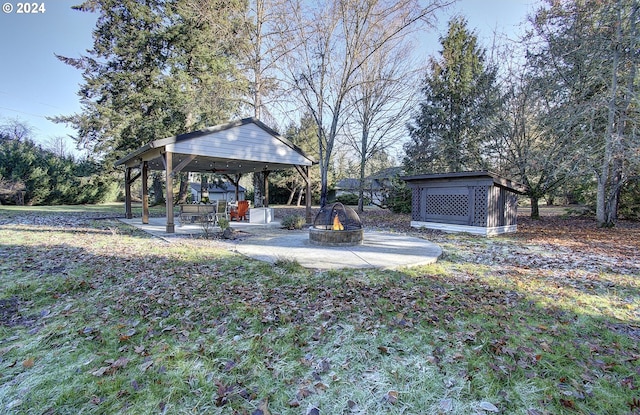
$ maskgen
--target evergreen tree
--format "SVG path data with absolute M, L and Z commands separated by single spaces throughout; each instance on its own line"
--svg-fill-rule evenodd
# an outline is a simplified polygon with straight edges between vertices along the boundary
M 495 134 L 495 120 L 500 103 L 500 94 L 496 82 L 497 69 L 485 63 L 485 50 L 479 46 L 477 36 L 467 29 L 467 22 L 461 18 L 450 20 L 447 36 L 440 39 L 442 47 L 439 60 L 432 58 L 422 91 L 425 97 L 413 122 L 409 126 L 410 140 L 405 146 L 406 155 L 405 164 L 408 172 L 456 172 L 465 170 L 484 169 L 488 167 L 488 162 L 483 155 L 483 146 L 490 135 Z
M 109 184 L 95 176 L 96 171 L 87 160 L 78 163 L 71 157 L 60 157 L 53 152 L 42 148 L 33 141 L 29 129 L 19 122 L 15 122 L 11 124 L 0 125 L 0 203 L 12 203 L 38 205 L 91 203 L 100 202 L 108 193 Z
M 228 118 L 237 107 L 239 92 L 233 85 L 237 79 L 235 45 L 242 41 L 241 22 L 243 2 L 212 2 L 201 0 L 88 0 L 74 8 L 81 11 L 98 12 L 99 16 L 94 34 L 94 44 L 88 55 L 78 58 L 58 57 L 64 62 L 82 70 L 84 81 L 79 92 L 82 113 L 57 117 L 55 121 L 69 124 L 76 128 L 78 145 L 89 149 L 93 154 L 103 157 L 107 165 L 147 142 L 217 123 Z

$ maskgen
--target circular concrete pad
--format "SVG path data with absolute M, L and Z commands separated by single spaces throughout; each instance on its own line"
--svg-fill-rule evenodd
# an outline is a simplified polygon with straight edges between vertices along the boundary
M 291 231 L 269 235 L 256 235 L 236 243 L 235 248 L 237 252 L 252 258 L 273 263 L 279 260 L 294 260 L 306 268 L 321 269 L 356 268 L 379 268 L 388 269 L 400 267 L 423 265 L 435 262 L 442 253 L 440 246 L 423 239 L 391 233 L 371 232 L 365 232 L 363 245 L 343 247 L 318 246 L 309 243 L 309 235 L 308 231 Z

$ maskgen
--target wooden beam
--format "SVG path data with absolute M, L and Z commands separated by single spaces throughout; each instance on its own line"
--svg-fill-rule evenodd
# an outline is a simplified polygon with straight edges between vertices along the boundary
M 198 156 L 196 155 L 187 155 L 187 157 L 183 160 L 176 166 L 172 169 L 172 173 L 174 176 L 178 173 L 192 161 Z
M 163 157 L 163 159 L 166 169 L 165 168 L 166 178 L 166 233 L 175 233 L 174 215 L 173 204 L 173 170 L 173 153 L 169 152 L 166 152 Z
M 142 224 L 149 224 L 149 209 L 148 174 L 148 161 L 143 161 L 141 166 L 142 184 Z
M 131 184 L 133 184 L 141 175 L 141 174 L 139 171 L 134 177 L 130 177 L 129 182 Z

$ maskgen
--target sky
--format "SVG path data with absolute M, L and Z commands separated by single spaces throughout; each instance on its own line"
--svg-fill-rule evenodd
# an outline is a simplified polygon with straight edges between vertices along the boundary
M 79 4 L 82 0 L 52 0 L 36 1 L 38 13 L 18 13 L 21 4 L 33 4 L 33 2 L 23 3 L 13 0 L 0 0 L 2 7 L 0 14 L 0 124 L 15 120 L 26 123 L 33 130 L 33 138 L 45 147 L 56 137 L 66 138 L 69 151 L 76 146 L 69 136 L 75 134 L 74 130 L 64 125 L 51 122 L 46 117 L 78 113 L 81 109 L 77 94 L 82 80 L 80 71 L 59 61 L 55 55 L 78 57 L 92 47 L 92 32 L 95 26 L 97 15 L 70 9 L 74 5 Z M 446 25 L 451 16 L 460 15 L 466 17 L 470 29 L 475 30 L 484 46 L 489 47 L 495 31 L 513 36 L 520 31 L 520 23 L 542 0 L 460 0 L 438 15 L 438 30 L 424 36 L 425 52 L 437 53 L 439 49 L 438 37 L 446 32 Z

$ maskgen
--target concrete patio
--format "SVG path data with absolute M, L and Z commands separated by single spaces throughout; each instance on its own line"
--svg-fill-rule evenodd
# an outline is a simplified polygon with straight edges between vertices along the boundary
M 272 263 L 281 260 L 294 260 L 304 267 L 314 269 L 365 268 L 391 269 L 429 264 L 436 262 L 442 251 L 439 246 L 424 239 L 398 234 L 365 230 L 363 244 L 349 247 L 328 247 L 309 244 L 309 230 L 282 230 L 279 222 L 260 224 L 245 222 L 232 222 L 230 226 L 239 231 L 246 232 L 249 236 L 233 240 L 222 240 L 223 244 L 230 250 L 252 258 Z M 186 237 L 200 237 L 203 233 L 202 227 L 198 224 L 175 225 L 175 233 L 165 233 L 166 218 L 149 218 L 149 224 L 142 224 L 140 218 L 119 220 L 168 241 Z M 212 232 L 219 232 L 219 228 L 214 227 Z

